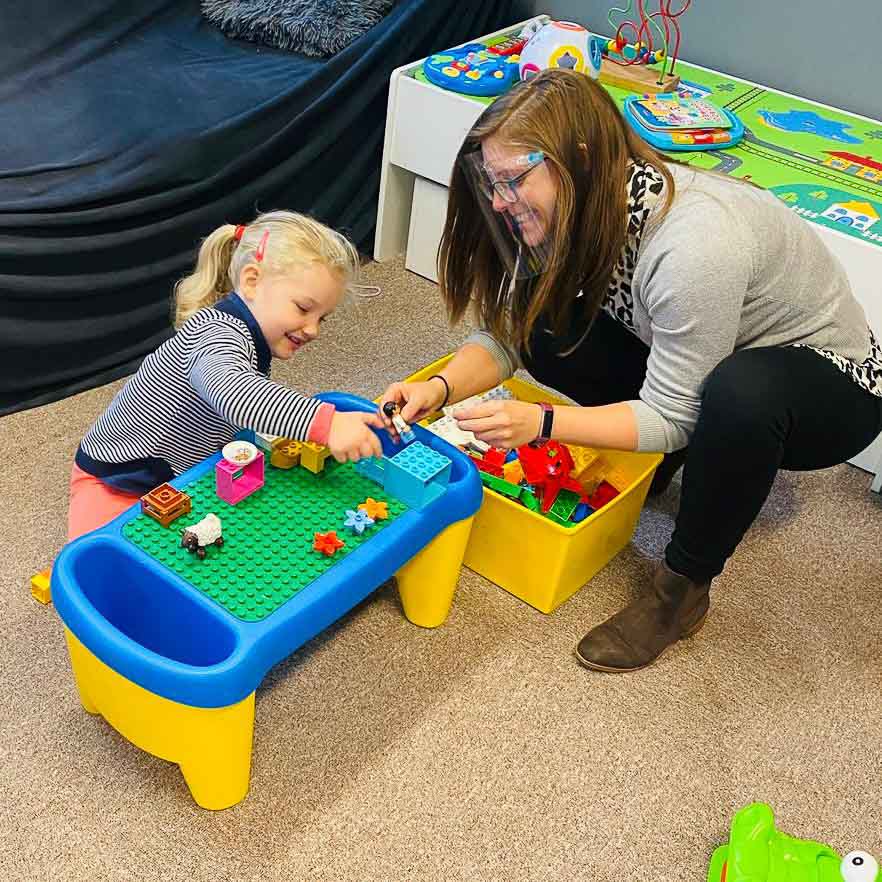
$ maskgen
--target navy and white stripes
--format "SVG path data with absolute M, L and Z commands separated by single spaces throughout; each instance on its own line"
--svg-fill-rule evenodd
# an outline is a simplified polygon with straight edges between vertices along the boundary
M 256 323 L 236 295 L 232 295 L 239 303 L 201 310 L 188 320 L 172 338 L 151 354 L 85 436 L 76 459 L 82 469 L 123 490 L 148 490 L 216 452 L 243 428 L 304 441 L 322 403 L 269 380 L 269 351 Z

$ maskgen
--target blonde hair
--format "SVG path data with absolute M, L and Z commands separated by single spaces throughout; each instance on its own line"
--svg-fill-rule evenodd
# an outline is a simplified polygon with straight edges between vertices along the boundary
M 318 263 L 340 277 L 348 290 L 358 274 L 359 260 L 355 247 L 346 237 L 308 216 L 290 211 L 272 211 L 260 215 L 244 229 L 240 239 L 236 239 L 237 225 L 225 224 L 214 231 L 202 242 L 194 271 L 175 285 L 175 325 L 179 326 L 200 309 L 212 305 L 234 289 L 242 269 L 249 263 L 257 263 L 265 272 L 284 274 Z M 257 254 L 263 242 L 263 255 Z
M 510 339 L 529 353 L 530 334 L 539 316 L 545 313 L 555 334 L 561 335 L 574 324 L 587 328 L 601 306 L 626 237 L 628 212 L 626 185 L 629 162 L 650 163 L 664 177 L 666 186 L 658 217 L 665 214 L 674 195 L 674 183 L 665 158 L 631 131 L 606 89 L 584 74 L 552 68 L 516 86 L 487 107 L 465 138 L 452 173 L 446 221 L 438 257 L 439 281 L 452 323 L 459 321 L 472 304 L 481 324 L 501 339 Z M 463 156 L 481 149 L 481 142 L 495 134 L 511 145 L 542 152 L 557 181 L 556 222 L 549 232 L 550 263 L 538 279 L 518 283 L 511 298 L 498 296 L 507 289 L 509 269 L 501 262 L 464 169 Z M 581 289 L 585 297 L 576 299 Z

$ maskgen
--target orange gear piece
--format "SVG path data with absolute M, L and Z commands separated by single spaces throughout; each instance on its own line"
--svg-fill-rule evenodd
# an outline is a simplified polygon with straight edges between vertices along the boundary
M 334 555 L 339 548 L 343 547 L 345 543 L 337 537 L 336 531 L 330 531 L 326 533 L 315 533 L 314 538 L 313 549 L 322 553 L 328 556 Z
M 366 501 L 360 504 L 358 508 L 365 511 L 368 517 L 374 520 L 388 519 L 388 506 L 387 502 L 377 500 L 369 497 Z

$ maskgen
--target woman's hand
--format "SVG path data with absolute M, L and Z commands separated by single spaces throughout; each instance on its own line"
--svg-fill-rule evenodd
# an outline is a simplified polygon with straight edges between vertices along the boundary
M 356 461 L 369 457 L 382 457 L 382 447 L 379 437 L 370 427 L 383 428 L 383 422 L 377 414 L 357 411 L 341 411 L 337 410 L 332 418 L 327 445 L 337 462 Z
M 498 448 L 512 449 L 533 441 L 541 431 L 543 412 L 539 405 L 531 403 L 507 400 L 491 400 L 457 411 L 454 415 L 459 429 L 472 432 L 477 439 Z
M 386 402 L 393 401 L 399 405 L 401 418 L 408 424 L 418 422 L 438 410 L 445 397 L 446 391 L 445 384 L 438 379 L 420 382 L 397 382 L 390 385 L 385 391 L 380 399 L 379 417 L 394 439 L 398 441 L 398 434 L 389 418 L 382 413 L 382 405 Z

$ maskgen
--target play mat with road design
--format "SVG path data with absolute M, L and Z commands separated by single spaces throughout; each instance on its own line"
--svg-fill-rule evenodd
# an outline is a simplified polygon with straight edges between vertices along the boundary
M 681 76 L 681 91 L 707 98 L 735 113 L 745 126 L 745 136 L 737 146 L 723 150 L 677 153 L 676 158 L 691 165 L 748 179 L 771 191 L 805 219 L 882 247 L 882 121 L 873 121 L 825 107 L 810 101 L 780 94 L 754 84 L 679 62 L 676 71 Z M 632 93 L 613 87 L 606 88 L 621 103 Z M 417 80 L 426 81 L 420 65 L 409 71 Z M 488 104 L 493 99 L 468 98 Z

